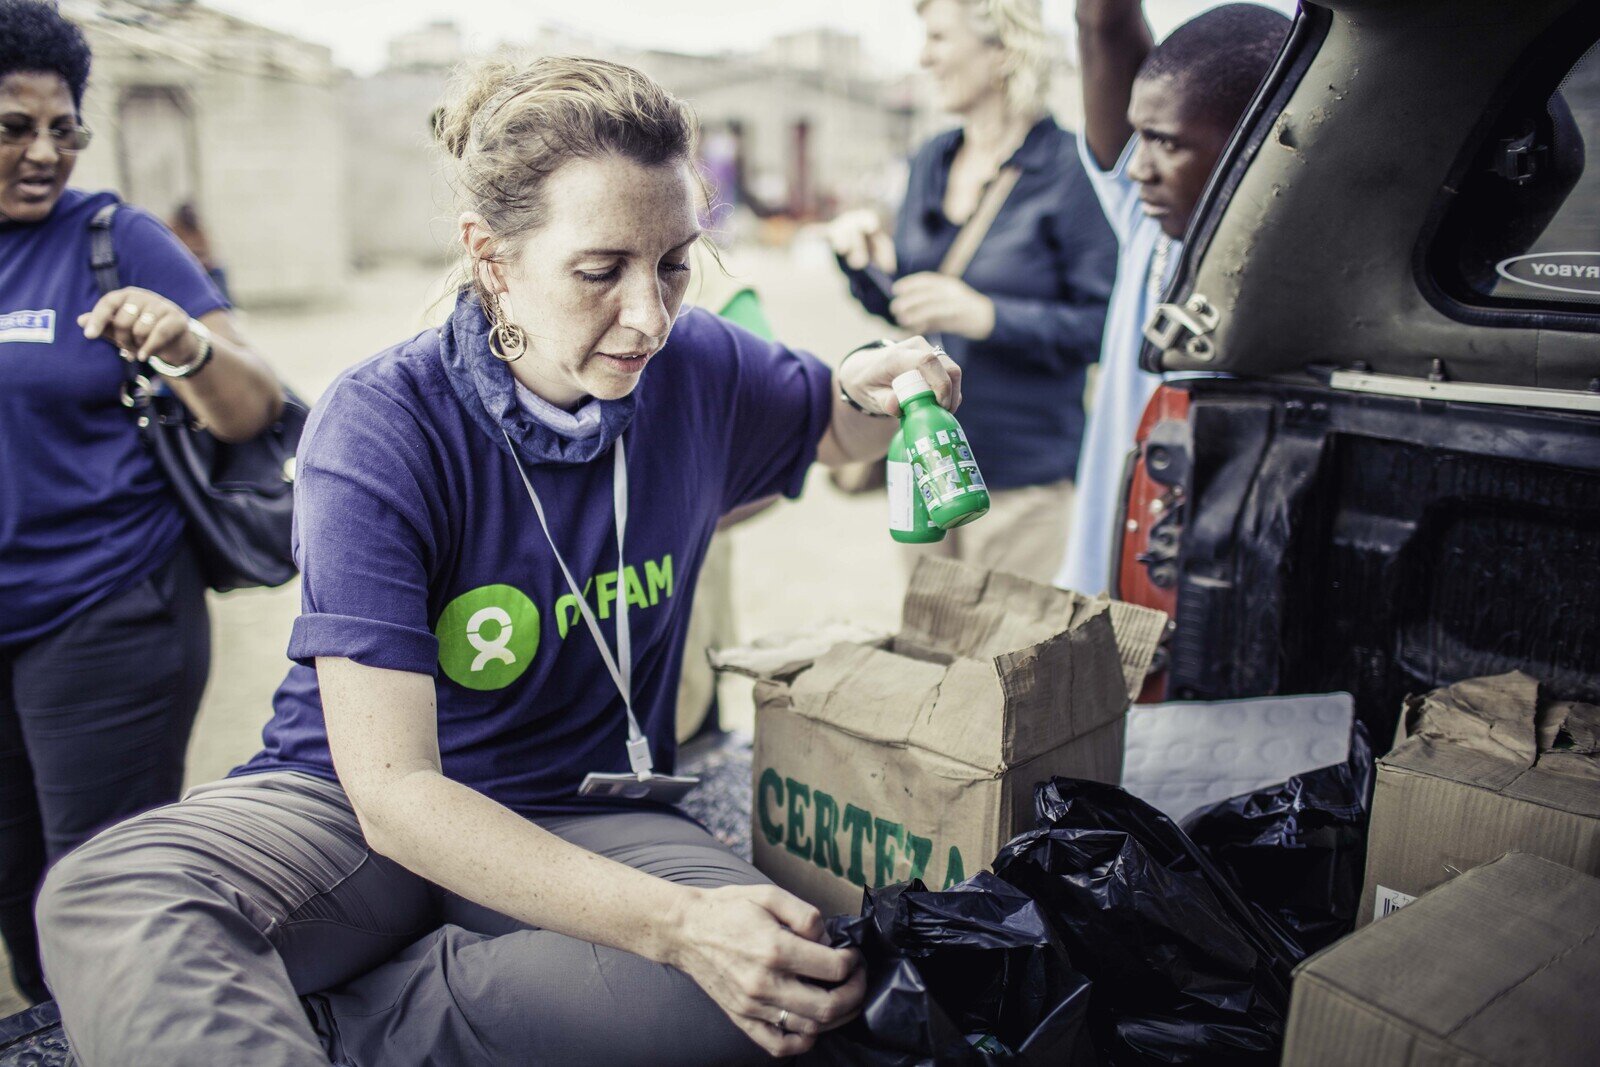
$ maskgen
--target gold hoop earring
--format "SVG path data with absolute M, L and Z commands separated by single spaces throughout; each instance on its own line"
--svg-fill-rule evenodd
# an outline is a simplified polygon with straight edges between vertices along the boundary
M 492 354 L 502 362 L 510 363 L 520 359 L 525 352 L 527 343 L 525 331 L 521 326 L 509 320 L 504 311 L 503 304 L 498 296 L 493 296 L 493 316 L 494 320 L 489 337 L 489 347 Z

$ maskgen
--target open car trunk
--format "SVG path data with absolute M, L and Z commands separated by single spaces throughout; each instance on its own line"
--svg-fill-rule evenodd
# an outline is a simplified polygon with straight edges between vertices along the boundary
M 1600 442 L 1594 418 L 1581 415 L 1345 394 L 1323 387 L 1224 379 L 1191 382 L 1189 500 L 1178 559 L 1177 626 L 1170 649 L 1169 689 L 1176 696 L 1204 698 L 1349 689 L 1375 738 L 1390 738 L 1402 697 L 1471 677 L 1521 668 L 1569 698 L 1600 702 Z
M 1167 695 L 1212 698 L 1349 689 L 1382 751 L 1405 694 L 1520 667 L 1564 697 L 1600 702 L 1600 282 L 1585 296 L 1586 263 L 1600 261 L 1600 4 L 1558 0 L 1339 0 L 1302 13 L 1288 48 L 1224 156 L 1198 213 L 1173 290 L 1149 331 L 1144 363 L 1152 369 L 1222 374 L 1178 383 L 1189 395 L 1186 418 L 1157 422 L 1133 472 L 1123 555 L 1112 589 L 1128 599 L 1173 609 Z M 1568 292 L 1517 280 L 1557 274 Z M 1152 441 L 1161 447 L 1159 476 L 1150 467 Z

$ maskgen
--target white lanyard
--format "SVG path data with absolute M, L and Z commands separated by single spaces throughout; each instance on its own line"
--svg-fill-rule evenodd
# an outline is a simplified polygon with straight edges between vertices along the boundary
M 624 545 L 627 520 L 627 470 L 623 439 L 619 435 L 614 448 L 614 478 L 613 491 L 618 553 L 616 613 L 617 651 L 615 657 L 605 641 L 597 619 L 555 544 L 542 504 L 527 475 L 508 432 L 502 429 L 519 474 L 525 486 L 549 545 L 607 668 L 623 699 L 627 719 L 628 735 L 626 746 L 630 768 L 641 781 L 652 777 L 653 762 L 648 740 L 641 731 L 631 704 L 631 642 L 628 618 L 628 588 L 624 568 Z

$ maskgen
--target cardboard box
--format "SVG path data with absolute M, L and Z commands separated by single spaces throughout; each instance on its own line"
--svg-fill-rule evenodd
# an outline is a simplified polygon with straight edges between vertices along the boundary
M 1383 922 L 1360 931 L 1308 959 L 1296 969 L 1283 1060 L 1284 1067 L 1532 1065 L 1539 1067 L 1587 1067 L 1600 1061 L 1600 1013 L 1595 1010 L 1595 992 L 1600 989 L 1600 880 L 1533 856 L 1513 853 L 1461 875 Z
M 1003 843 L 1033 824 L 1033 784 L 1057 774 L 1116 783 L 1121 767 L 1124 712 L 1143 680 L 1166 619 L 1161 613 L 1037 585 L 1015 576 L 927 558 L 919 562 L 905 600 L 902 630 L 891 638 L 833 640 L 838 630 L 716 655 L 717 667 L 758 677 L 754 764 L 754 863 L 780 885 L 831 914 L 859 911 L 862 889 L 918 877 L 938 889 L 985 868 Z
M 1365 877 L 1357 926 L 1384 916 L 1459 873 L 1513 850 L 1531 853 L 1587 873 L 1600 875 L 1600 764 L 1595 757 L 1600 707 L 1542 700 L 1537 682 L 1523 673 L 1468 680 L 1410 701 L 1399 730 L 1405 739 L 1378 762 Z

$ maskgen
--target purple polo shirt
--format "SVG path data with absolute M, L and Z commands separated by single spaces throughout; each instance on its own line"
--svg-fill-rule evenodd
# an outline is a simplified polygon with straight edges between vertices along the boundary
M 89 222 L 115 195 L 68 189 L 45 220 L 32 224 L 0 223 L 0 467 L 0 647 L 23 644 L 61 627 L 79 613 L 129 587 L 170 558 L 185 524 L 163 475 L 142 443 L 132 414 L 119 401 L 127 366 L 107 339 L 86 340 L 75 320 L 101 298 L 90 267 Z M 228 306 L 202 267 L 159 220 L 138 208 L 123 206 L 111 227 L 122 285 L 145 288 L 172 300 L 194 318 Z
M 594 810 L 576 791 L 588 771 L 626 772 L 624 706 L 544 537 L 501 430 L 509 431 L 549 517 L 554 539 L 614 650 L 617 599 L 629 597 L 635 709 L 662 771 L 674 766 L 675 699 L 695 581 L 717 520 L 732 507 L 775 494 L 798 495 L 831 413 L 830 372 L 815 358 L 766 341 L 699 309 L 686 312 L 630 397 L 602 403 L 601 433 L 584 440 L 565 439 L 530 417 L 516 400 L 509 371 L 488 353 L 482 310 L 464 297 L 446 327 L 425 332 L 347 371 L 326 393 L 312 416 L 298 461 L 295 552 L 304 577 L 303 606 L 288 647 L 295 664 L 276 696 L 262 751 L 236 774 L 287 768 L 334 779 L 313 663 L 318 656 L 345 657 L 366 665 L 434 676 L 443 773 L 525 814 Z M 613 510 L 613 447 L 625 430 L 630 509 L 624 565 L 619 568 Z

